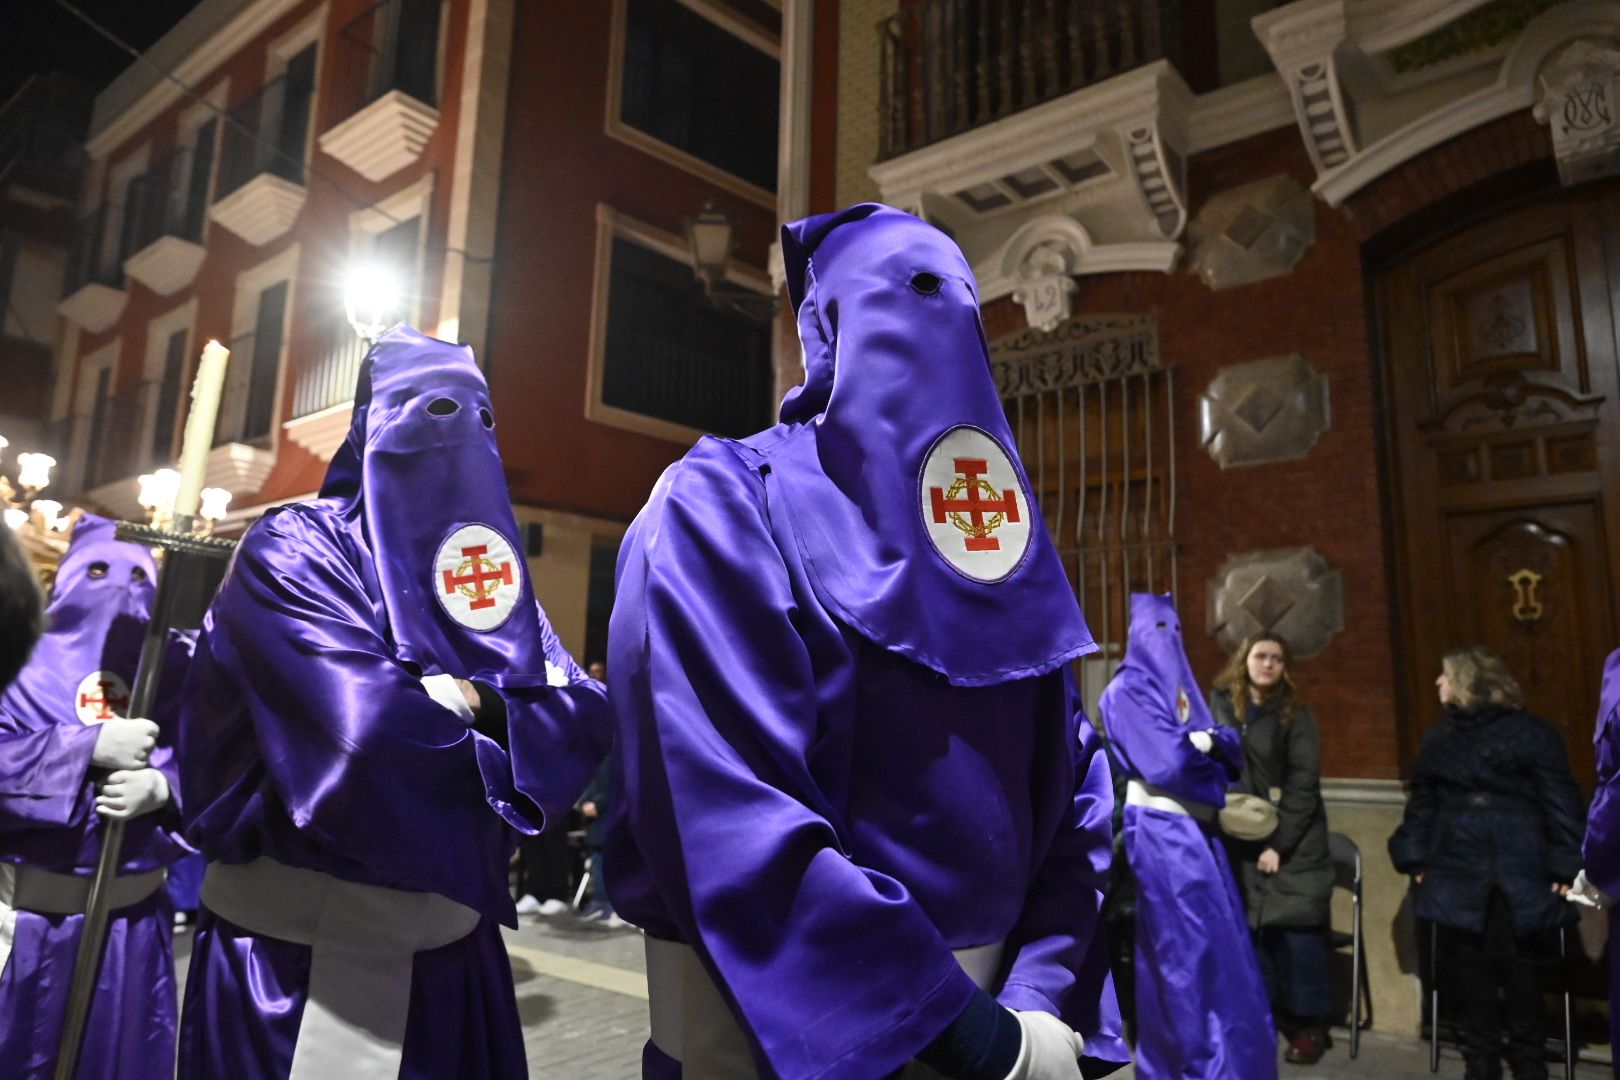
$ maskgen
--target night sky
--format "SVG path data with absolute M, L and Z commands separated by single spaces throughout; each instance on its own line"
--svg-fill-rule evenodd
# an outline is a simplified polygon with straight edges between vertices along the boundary
M 34 74 L 62 70 L 78 77 L 99 92 L 135 60 L 92 30 L 54 0 L 0 0 L 0 104 L 7 100 Z M 147 48 L 197 4 L 197 0 L 69 0 L 76 7 L 140 51 Z

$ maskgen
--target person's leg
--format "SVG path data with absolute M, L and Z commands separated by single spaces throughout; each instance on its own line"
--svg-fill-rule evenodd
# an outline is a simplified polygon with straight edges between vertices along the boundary
M 1265 992 L 1273 1013 L 1273 1018 L 1278 1032 L 1286 1038 L 1291 1038 L 1296 1032 L 1293 1020 L 1284 1007 L 1279 957 L 1279 931 L 1275 928 L 1262 928 L 1253 932 L 1253 939 Z
M 1498 1021 L 1500 1007 L 1496 977 L 1487 948 L 1487 935 L 1441 926 L 1437 978 L 1439 983 L 1442 1014 L 1454 1024 L 1460 1033 L 1468 1080 L 1494 1080 L 1501 1075 L 1500 1044 Z
M 1500 966 L 1504 991 L 1502 1021 L 1507 1039 L 1507 1059 L 1515 1080 L 1546 1080 L 1548 1073 L 1545 1057 L 1545 1045 L 1547 1036 L 1542 974 L 1552 957 L 1557 956 L 1557 936 L 1543 933 L 1515 937 L 1509 920 L 1504 914 Z
M 521 842 L 522 862 L 522 894 L 536 898 L 538 910 L 543 914 L 555 914 L 567 910 L 571 895 L 569 856 L 566 834 L 560 823 L 557 827 L 549 828 L 536 837 L 527 837 Z
M 1298 1030 L 1292 1039 L 1287 1058 L 1292 1063 L 1311 1064 L 1320 1059 L 1327 1042 L 1327 1022 L 1331 1008 L 1331 991 L 1328 979 L 1326 934 L 1319 928 L 1281 928 L 1276 931 L 1278 938 L 1277 958 L 1283 1010 L 1294 1019 Z

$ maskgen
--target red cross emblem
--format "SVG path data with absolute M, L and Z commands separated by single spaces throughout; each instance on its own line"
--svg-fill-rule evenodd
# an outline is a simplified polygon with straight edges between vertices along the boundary
M 1184 687 L 1178 687 L 1176 710 L 1178 720 L 1184 725 L 1189 722 L 1191 711 L 1191 703 Z
M 1010 486 L 1001 494 L 983 477 L 989 470 L 988 460 L 981 458 L 959 458 L 953 458 L 953 468 L 959 475 L 947 490 L 934 485 L 930 490 L 933 519 L 936 524 L 944 524 L 949 520 L 965 534 L 964 543 L 967 551 L 1000 551 L 1000 541 L 991 534 L 1007 522 L 1020 522 L 1016 493 Z
M 75 712 L 80 721 L 86 723 L 96 723 L 127 715 L 130 699 L 130 692 L 126 681 L 114 671 L 97 671 L 85 676 L 78 685 L 74 693 L 73 702 Z
M 468 608 L 473 611 L 495 607 L 496 601 L 493 594 L 499 586 L 513 584 L 513 569 L 510 560 L 497 564 L 487 557 L 488 545 L 481 544 L 461 547 L 462 562 L 455 572 L 447 570 L 442 572 L 445 595 L 459 591 L 469 599 Z

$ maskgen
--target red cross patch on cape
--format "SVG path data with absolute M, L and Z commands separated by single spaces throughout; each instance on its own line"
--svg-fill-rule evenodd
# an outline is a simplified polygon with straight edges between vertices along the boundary
M 1185 725 L 1190 721 L 1191 704 L 1186 691 L 1184 687 L 1178 687 L 1176 703 L 1176 715 L 1179 722 Z
M 920 483 L 921 511 L 925 528 L 936 552 L 963 576 L 983 584 L 1004 580 L 1019 566 L 1029 546 L 1032 511 L 1008 452 L 990 434 L 976 427 L 961 424 L 946 431 L 935 442 L 923 462 Z
M 524 566 L 505 537 L 490 526 L 474 523 L 457 528 L 442 542 L 434 567 L 433 590 L 444 610 L 461 625 L 477 631 L 493 630 L 503 624 L 510 615 L 522 591 Z
M 73 703 L 75 714 L 82 723 L 92 724 L 127 715 L 131 695 L 128 683 L 117 673 L 103 670 L 90 673 L 81 680 L 74 692 Z

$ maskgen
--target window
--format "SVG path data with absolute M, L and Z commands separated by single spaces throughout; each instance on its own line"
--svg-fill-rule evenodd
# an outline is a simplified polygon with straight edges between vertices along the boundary
M 66 259 L 65 253 L 58 249 L 25 243 L 0 243 L 0 293 L 4 306 L 3 337 L 28 341 L 49 346 L 51 339 L 56 305 L 61 297 Z
M 151 459 L 156 462 L 168 461 L 172 450 L 189 335 L 187 330 L 179 329 L 170 334 L 165 344 L 162 370 L 156 382 L 156 397 L 151 448 Z
M 740 437 L 768 426 L 773 382 L 770 320 L 715 307 L 706 298 L 675 237 L 623 219 L 604 208 L 599 224 L 596 338 L 593 344 L 590 418 L 665 438 L 689 442 L 705 432 Z
M 217 118 L 205 122 L 196 130 L 185 161 L 186 165 L 181 181 L 181 198 L 183 206 L 180 235 L 190 239 L 201 239 L 206 219 L 209 191 L 217 141 L 219 122 Z
M 778 106 L 780 71 L 772 33 L 740 18 L 722 6 L 672 0 L 622 0 L 622 64 L 614 90 L 616 109 L 610 108 L 610 131 L 616 134 L 632 133 L 645 137 L 636 141 L 674 149 L 683 165 L 689 159 L 708 167 L 705 174 L 752 197 L 765 196 L 766 206 L 776 186 Z
M 106 366 L 93 374 L 95 390 L 89 419 L 88 440 L 85 456 L 86 474 L 83 486 L 89 488 L 98 485 L 107 479 L 103 451 L 110 407 L 112 367 Z
M 238 275 L 232 321 L 231 353 L 221 405 L 216 444 L 241 443 L 272 449 L 280 398 L 281 374 L 285 360 L 292 294 L 292 280 L 299 268 L 300 248 L 294 244 L 269 260 Z

